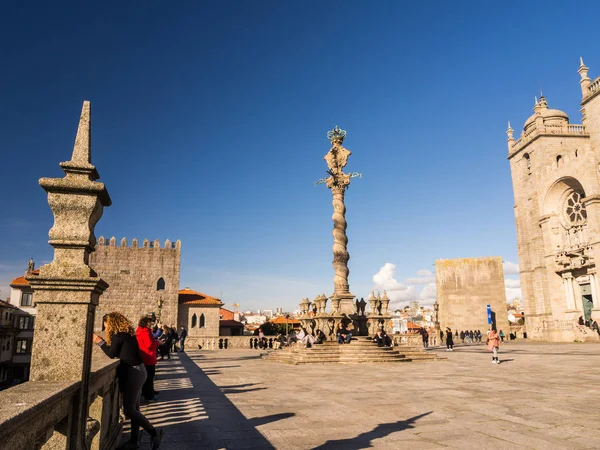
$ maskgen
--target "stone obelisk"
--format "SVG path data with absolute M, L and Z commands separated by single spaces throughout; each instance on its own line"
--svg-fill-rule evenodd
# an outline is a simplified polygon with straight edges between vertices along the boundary
M 348 239 L 346 233 L 347 223 L 345 217 L 346 209 L 344 201 L 345 192 L 350 183 L 352 175 L 344 173 L 343 169 L 346 165 L 351 152 L 342 145 L 347 133 L 337 127 L 327 133 L 332 146 L 324 158 L 329 168 L 327 172 L 330 176 L 324 180 L 332 194 L 333 214 L 332 218 L 334 223 L 333 234 L 334 239 L 333 250 L 333 266 L 335 271 L 334 280 L 334 292 L 331 297 L 333 312 L 349 315 L 355 313 L 354 295 L 350 293 L 348 279 L 349 274 L 348 263 L 350 258 L 347 248 Z

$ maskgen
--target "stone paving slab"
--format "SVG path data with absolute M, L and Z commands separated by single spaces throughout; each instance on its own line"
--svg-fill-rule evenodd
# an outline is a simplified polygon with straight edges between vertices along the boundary
M 247 350 L 197 351 L 175 355 L 171 361 L 161 361 L 157 369 L 156 389 L 161 391 L 159 402 L 142 407 L 150 420 L 164 429 L 163 450 L 208 449 L 359 449 L 370 448 L 393 449 L 596 449 L 600 448 L 600 344 L 553 344 L 511 343 L 501 346 L 501 365 L 491 365 L 491 357 L 484 345 L 457 346 L 454 352 L 443 352 L 449 361 L 426 363 L 357 365 L 319 364 L 294 366 L 261 359 L 257 351 Z

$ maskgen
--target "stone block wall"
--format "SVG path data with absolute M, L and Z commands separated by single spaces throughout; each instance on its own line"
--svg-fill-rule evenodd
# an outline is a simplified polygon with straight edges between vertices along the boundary
M 454 331 L 480 330 L 484 332 L 489 329 L 486 305 L 490 305 L 495 315 L 497 327 L 507 333 L 509 328 L 503 270 L 501 257 L 489 257 L 485 258 L 475 258 L 440 260 L 436 260 L 436 272 L 437 300 L 439 304 L 439 319 L 442 329 L 449 327 Z
M 158 240 L 152 241 L 144 240 L 141 246 L 135 238 L 129 247 L 124 237 L 118 246 L 114 237 L 109 240 L 99 237 L 96 249 L 90 256 L 90 266 L 110 285 L 100 299 L 100 304 L 96 311 L 95 330 L 101 329 L 101 319 L 103 315 L 112 311 L 120 311 L 136 325 L 141 315 L 151 312 L 159 313 L 158 302 L 162 299 L 161 323 L 175 326 L 178 322 L 178 295 L 180 276 L 180 264 L 181 242 L 171 243 L 168 239 L 162 247 Z M 164 290 L 162 283 L 158 283 L 161 278 L 164 282 Z
M 220 312 L 220 307 L 217 305 L 192 305 L 182 304 L 179 308 L 179 326 L 184 325 L 187 327 L 188 333 L 188 338 L 210 336 L 219 336 Z M 204 326 L 200 327 L 202 314 L 204 317 Z M 193 326 L 193 316 L 196 315 L 195 326 Z

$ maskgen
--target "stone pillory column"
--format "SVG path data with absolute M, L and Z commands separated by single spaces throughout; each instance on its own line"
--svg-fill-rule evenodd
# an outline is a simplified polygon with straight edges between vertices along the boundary
M 89 255 L 94 249 L 96 243 L 94 233 L 95 225 L 102 216 L 103 208 L 111 205 L 111 200 L 103 183 L 95 181 L 100 177 L 91 162 L 91 123 L 90 102 L 84 101 L 71 160 L 59 164 L 65 174 L 64 178 L 43 178 L 38 182 L 48 194 L 48 202 L 54 216 L 54 224 L 49 233 L 49 243 L 54 249 L 54 257 L 52 262 L 41 267 L 39 275 L 26 277 L 33 289 L 37 308 L 31 365 L 31 381 L 82 381 L 79 424 L 84 426 L 87 406 L 85 401 L 91 363 L 92 337 L 95 309 L 98 304 L 99 297 L 108 286 L 88 265 Z
M 340 300 L 338 313 L 349 315 L 354 313 L 355 309 L 353 301 L 354 295 L 350 293 L 348 279 L 349 274 L 348 263 L 350 258 L 347 248 L 348 239 L 346 233 L 347 223 L 345 217 L 346 209 L 344 199 L 345 191 L 349 185 L 351 179 L 360 175 L 356 173 L 346 174 L 343 170 L 351 153 L 348 149 L 344 148 L 342 145 L 347 133 L 337 127 L 327 133 L 332 146 L 324 158 L 327 163 L 329 177 L 318 181 L 317 183 L 325 183 L 332 193 L 333 214 L 332 218 L 334 223 L 333 234 L 334 239 L 333 250 L 333 264 L 335 272 L 334 281 L 334 292 L 331 298 L 333 304 Z

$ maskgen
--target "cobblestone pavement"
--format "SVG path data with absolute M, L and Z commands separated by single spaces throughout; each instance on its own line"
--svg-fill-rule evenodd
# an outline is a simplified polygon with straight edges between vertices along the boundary
M 178 354 L 170 361 L 162 361 L 157 369 L 156 389 L 160 391 L 160 401 L 142 408 L 153 423 L 164 428 L 163 450 L 265 448 L 290 449 L 428 449 L 449 448 L 472 449 L 600 449 L 600 344 L 554 344 L 512 343 L 501 346 L 501 365 L 494 365 L 484 345 L 458 346 L 452 353 L 436 348 L 449 360 L 429 363 L 401 363 L 374 365 L 287 365 L 260 359 L 256 351 L 244 350 L 198 351 Z

